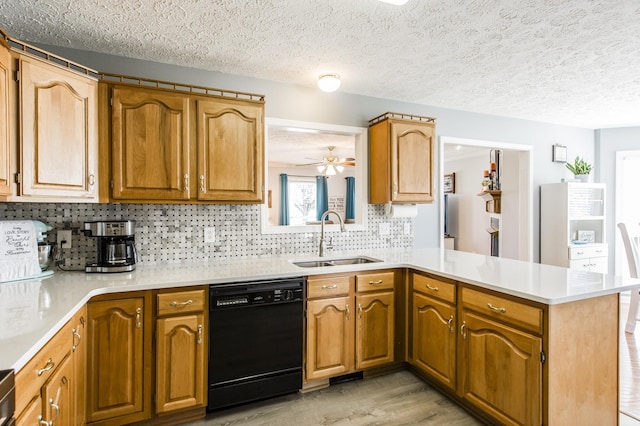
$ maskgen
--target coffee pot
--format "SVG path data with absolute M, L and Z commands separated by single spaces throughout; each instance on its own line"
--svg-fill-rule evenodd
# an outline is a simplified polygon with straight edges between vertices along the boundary
M 133 271 L 137 262 L 137 253 L 135 245 L 135 221 L 129 220 L 116 220 L 112 221 L 98 221 L 84 222 L 83 229 L 84 236 L 96 237 L 97 241 L 97 258 L 95 263 L 87 264 L 85 268 L 85 272 L 124 272 Z

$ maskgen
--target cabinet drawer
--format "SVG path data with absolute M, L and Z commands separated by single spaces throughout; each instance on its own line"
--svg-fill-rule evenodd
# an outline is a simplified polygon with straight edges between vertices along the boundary
M 608 256 L 608 244 L 603 244 L 599 245 L 578 247 L 569 247 L 569 259 L 584 259 L 594 257 L 603 257 Z
M 360 292 L 376 291 L 386 289 L 394 290 L 395 276 L 394 272 L 381 272 L 383 273 L 361 274 L 356 274 L 356 292 L 362 293 Z
M 608 267 L 608 257 L 595 257 L 591 258 L 584 258 L 572 260 L 569 263 L 569 268 L 574 269 L 602 273 L 607 273 Z
M 204 289 L 200 289 L 196 290 L 180 291 L 177 292 L 161 293 L 157 295 L 157 316 L 180 314 L 195 312 L 202 312 L 205 308 L 205 299 L 206 295 Z
M 58 367 L 68 353 L 70 353 L 73 343 L 72 325 L 69 321 L 23 368 L 18 371 L 15 378 L 16 400 L 16 404 L 15 413 L 21 413 L 27 405 L 35 396 L 40 395 L 40 389 L 54 372 Z
M 456 288 L 455 284 L 449 283 L 429 277 L 417 274 L 413 274 L 413 290 L 442 300 L 454 304 L 455 302 L 455 292 Z
M 542 334 L 543 330 L 543 313 L 542 309 L 487 293 L 477 291 L 467 288 L 462 288 L 462 293 L 461 295 L 463 307 L 470 309 L 506 323 L 523 328 L 538 334 Z
M 349 294 L 351 288 L 352 276 L 336 276 L 338 277 L 308 278 L 307 281 L 307 297 L 310 299 L 336 296 Z

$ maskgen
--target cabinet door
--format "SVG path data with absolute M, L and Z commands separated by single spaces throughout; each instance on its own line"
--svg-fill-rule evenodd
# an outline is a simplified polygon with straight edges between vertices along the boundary
M 372 294 L 360 294 L 356 295 L 357 309 L 356 348 L 356 369 L 362 369 L 392 363 L 394 359 L 394 292 L 385 292 Z
M 230 201 L 263 202 L 263 151 L 264 147 L 263 132 L 263 104 L 248 104 L 209 100 L 197 100 L 198 118 L 198 199 L 208 201 Z
M 15 426 L 40 426 L 44 424 L 40 420 L 44 420 L 42 410 L 42 400 L 39 394 L 38 397 L 34 398 L 21 413 L 16 413 L 17 416 Z
M 119 200 L 188 200 L 190 196 L 189 121 L 188 97 L 183 94 L 136 87 L 114 87 L 112 97 L 112 198 Z
M 206 372 L 204 331 L 205 326 L 203 314 L 170 317 L 157 320 L 156 400 L 156 413 L 163 413 L 185 408 L 200 406 L 204 406 L 206 386 L 205 377 Z
M 459 352 L 459 373 L 458 394 L 469 402 L 496 419 L 502 424 L 535 425 L 541 424 L 542 412 L 542 366 L 541 362 L 542 340 L 535 336 L 483 318 L 467 311 L 463 311 Z
M 73 324 L 72 335 L 73 339 L 72 350 L 72 356 L 74 372 L 74 380 L 72 388 L 72 392 L 74 404 L 74 418 L 77 424 L 86 424 L 86 348 L 87 344 L 86 339 L 86 307 L 83 307 L 71 320 Z
M 122 424 L 130 422 L 123 420 L 145 419 L 144 410 L 148 408 L 144 392 L 149 385 L 144 376 L 144 311 L 144 297 L 132 298 L 88 303 L 88 324 L 87 331 L 88 339 L 87 400 L 87 417 L 89 422 L 115 418 L 123 418 Z M 150 352 L 151 348 L 147 346 L 146 351 Z
M 434 127 L 430 124 L 413 123 L 390 121 L 391 155 L 391 168 L 392 202 L 433 202 L 432 189 L 432 159 Z
M 73 364 L 71 356 L 67 356 L 57 368 L 49 380 L 42 389 L 43 413 L 43 419 L 57 426 L 74 426 L 78 424 L 74 419 L 72 385 L 74 378 L 74 373 Z
M 415 366 L 450 388 L 455 390 L 456 380 L 456 344 L 457 332 L 455 317 L 455 307 L 414 291 L 413 298 L 413 361 Z
M 10 123 L 15 123 L 11 120 L 10 109 L 9 90 L 11 70 L 11 58 L 8 48 L 0 41 L 0 195 L 9 195 L 12 193 L 11 182 L 11 155 L 13 155 L 11 147 L 10 128 Z
M 21 166 L 22 179 L 19 196 L 44 196 L 82 198 L 97 200 L 97 82 L 34 59 L 24 57 L 20 60 Z
M 306 379 L 311 380 L 325 378 L 346 373 L 352 370 L 353 366 L 354 329 L 353 306 L 353 297 L 340 297 L 336 298 L 312 300 L 307 302 L 307 348 Z

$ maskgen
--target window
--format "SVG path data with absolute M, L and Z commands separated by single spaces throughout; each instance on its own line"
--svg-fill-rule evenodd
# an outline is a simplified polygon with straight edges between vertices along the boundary
M 316 220 L 316 183 L 314 177 L 297 177 L 289 176 L 288 188 L 289 194 L 289 203 L 290 225 L 305 225 L 307 222 Z

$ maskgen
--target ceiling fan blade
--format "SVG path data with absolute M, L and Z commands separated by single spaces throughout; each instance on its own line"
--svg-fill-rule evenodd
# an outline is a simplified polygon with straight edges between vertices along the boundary
M 296 164 L 296 166 L 304 166 L 319 165 L 324 163 L 321 160 L 320 162 L 308 163 L 300 164 Z

